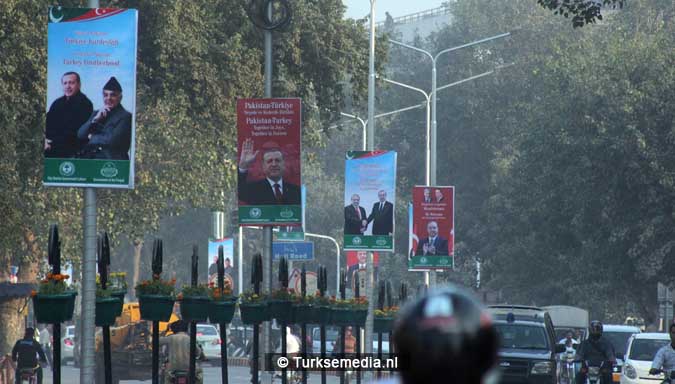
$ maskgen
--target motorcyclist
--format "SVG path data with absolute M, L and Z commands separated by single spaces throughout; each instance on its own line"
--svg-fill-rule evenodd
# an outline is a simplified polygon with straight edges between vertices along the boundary
M 178 320 L 170 324 L 172 334 L 168 336 L 160 338 L 159 342 L 161 347 L 165 346 L 168 350 L 167 359 L 164 372 L 164 383 L 170 384 L 173 377 L 172 371 L 183 371 L 188 372 L 190 364 L 190 337 L 187 333 L 188 329 L 188 323 L 182 320 Z M 195 374 L 197 383 L 202 383 L 202 371 L 200 367 L 196 365 L 196 372 Z
M 575 345 L 580 343 L 580 342 L 573 338 L 573 332 L 571 331 L 567 331 L 566 333 L 566 337 L 560 340 L 558 344 L 563 344 L 567 348 L 572 348 L 574 344 Z
M 649 374 L 654 375 L 664 371 L 667 377 L 670 377 L 671 372 L 675 370 L 675 323 L 672 323 L 669 328 L 669 332 L 671 343 L 660 348 L 655 355 Z
M 481 304 L 459 288 L 449 287 L 436 291 L 431 291 L 422 297 L 402 308 L 396 321 L 392 338 L 398 358 L 398 367 L 400 371 L 400 380 L 402 384 L 423 383 L 427 384 L 446 383 L 450 381 L 455 384 L 487 383 L 497 379 L 498 371 L 496 367 L 498 347 L 498 336 L 490 317 Z
M 615 353 L 611 342 L 602 336 L 603 332 L 603 326 L 600 321 L 595 320 L 590 323 L 589 338 L 583 341 L 577 350 L 577 357 L 582 363 L 582 367 L 576 378 L 577 383 L 581 384 L 585 382 L 589 366 L 596 367 L 602 367 L 600 374 L 600 384 L 607 384 L 612 383 L 612 367 L 615 363 Z
M 42 380 L 43 374 L 42 369 L 38 363 L 38 355 L 41 362 L 47 362 L 46 357 L 40 344 L 34 339 L 35 333 L 35 329 L 30 327 L 25 329 L 24 337 L 16 342 L 12 350 L 12 360 L 17 363 L 17 368 L 15 376 L 15 383 L 19 384 L 21 379 L 20 373 L 21 369 L 32 368 L 36 369 L 38 384 L 42 384 Z

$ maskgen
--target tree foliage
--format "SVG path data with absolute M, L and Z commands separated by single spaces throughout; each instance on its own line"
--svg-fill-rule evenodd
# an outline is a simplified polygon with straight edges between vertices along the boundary
M 235 194 L 236 134 L 236 98 L 263 96 L 263 34 L 247 19 L 243 2 L 224 0 L 204 2 L 111 0 L 101 2 L 102 7 L 135 8 L 139 10 L 139 41 L 137 71 L 136 189 L 130 190 L 98 190 L 98 229 L 135 239 L 156 230 L 162 216 L 180 213 L 191 206 L 223 210 Z M 0 101 L 0 122 L 3 126 L 1 169 L 0 208 L 6 223 L 0 230 L 0 257 L 4 264 L 36 260 L 42 256 L 49 222 L 61 224 L 66 257 L 77 259 L 81 253 L 82 191 L 72 188 L 46 188 L 41 185 L 42 167 L 41 143 L 43 139 L 45 107 L 47 1 L 7 0 L 0 9 L 0 19 L 5 27 L 0 34 L 0 47 L 7 53 L 0 58 Z M 368 61 L 352 59 L 367 54 L 368 39 L 363 25 L 353 20 L 343 20 L 344 7 L 340 1 L 320 1 L 300 0 L 293 2 L 294 20 L 285 31 L 274 34 L 275 96 L 298 97 L 339 111 L 345 100 L 345 87 L 351 80 L 354 99 L 363 99 Z M 324 145 L 321 127 L 331 121 L 333 114 L 306 113 L 304 117 L 304 144 L 309 147 Z M 65 1 L 63 6 L 87 6 L 84 1 Z

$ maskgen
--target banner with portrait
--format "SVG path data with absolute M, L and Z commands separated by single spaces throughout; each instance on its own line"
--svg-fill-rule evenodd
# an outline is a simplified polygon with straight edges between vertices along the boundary
M 413 190 L 412 221 L 412 228 L 410 232 L 409 249 L 409 270 L 440 269 L 452 269 L 454 265 L 454 186 L 415 186 Z
M 223 246 L 224 280 L 226 284 L 229 283 L 233 291 L 235 290 L 234 280 L 235 274 L 234 267 L 235 269 L 234 256 L 234 238 L 224 238 L 222 239 L 210 239 L 208 245 L 208 259 L 207 268 L 208 283 L 212 282 L 217 285 L 217 272 L 218 250 L 220 246 Z
M 389 251 L 394 252 L 394 244 L 393 240 L 394 232 L 396 172 L 397 153 L 393 151 L 351 151 L 346 153 L 345 170 L 344 211 L 344 249 Z
M 365 295 L 366 289 L 366 270 L 368 259 L 368 251 L 359 250 L 361 251 L 346 251 L 346 271 L 347 287 L 353 291 L 357 283 L 360 284 L 360 292 Z M 373 252 L 373 256 L 374 280 L 377 282 L 379 270 L 379 252 Z
M 297 98 L 271 98 L 269 99 L 237 99 L 238 160 L 237 171 L 238 175 L 239 225 L 245 226 L 250 225 L 259 226 L 302 225 L 301 200 L 301 100 Z
M 44 153 L 44 169 L 43 184 L 47 186 L 65 186 L 133 189 L 134 183 L 137 35 L 138 11 L 133 9 L 96 8 L 67 8 L 53 5 L 48 12 L 48 39 L 46 124 L 44 138 L 40 140 Z

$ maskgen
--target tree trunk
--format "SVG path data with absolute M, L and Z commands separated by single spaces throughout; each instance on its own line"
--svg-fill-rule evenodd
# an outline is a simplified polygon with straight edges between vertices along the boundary
M 3 324 L 0 327 L 0 356 L 10 353 L 16 341 L 22 337 L 24 332 L 24 314 L 26 310 L 26 298 L 17 298 L 13 299 L 0 301 L 0 324 Z M 24 313 L 19 312 L 23 309 Z
M 143 243 L 142 239 L 134 239 L 134 257 L 133 272 L 132 287 L 136 286 L 139 280 L 140 270 L 140 265 Z M 135 294 L 135 289 L 130 291 L 130 295 L 136 300 Z

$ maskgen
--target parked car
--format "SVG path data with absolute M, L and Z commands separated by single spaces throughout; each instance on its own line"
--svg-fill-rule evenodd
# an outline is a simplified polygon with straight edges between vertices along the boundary
M 641 333 L 640 327 L 635 326 L 606 324 L 603 327 L 603 336 L 609 340 L 613 346 L 616 356 L 616 360 L 617 364 L 613 367 L 613 381 L 617 383 L 620 382 L 620 378 L 622 370 L 624 356 L 625 356 L 629 338 L 635 334 Z
M 221 356 L 221 339 L 218 330 L 214 325 L 208 324 L 197 324 L 196 342 L 200 345 L 207 360 L 213 364 L 219 364 Z
M 558 362 L 555 355 L 565 351 L 565 346 L 556 343 L 553 324 L 547 312 L 537 307 L 504 305 L 488 306 L 488 311 L 492 314 L 495 327 L 500 338 L 499 365 L 501 369 L 501 382 L 512 383 L 543 384 L 556 384 L 558 380 Z
M 663 374 L 658 375 L 649 375 L 649 370 L 656 353 L 661 347 L 670 343 L 669 333 L 640 333 L 632 335 L 629 339 L 624 361 L 623 370 L 620 379 L 620 384 L 650 384 L 659 383 L 664 380 Z
M 64 335 L 61 339 L 61 361 L 63 365 L 69 361 L 74 361 L 75 334 L 75 326 L 70 325 L 66 327 Z

